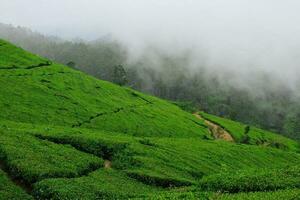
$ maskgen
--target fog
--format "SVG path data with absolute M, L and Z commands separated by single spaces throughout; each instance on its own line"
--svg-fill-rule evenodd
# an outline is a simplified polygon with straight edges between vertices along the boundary
M 300 1 L 294 0 L 186 0 L 78 0 L 0 0 L 1 5 L 0 22 L 28 27 L 43 34 L 57 36 L 67 39 L 82 38 L 86 40 L 93 40 L 103 37 L 112 37 L 127 45 L 130 50 L 131 57 L 133 61 L 143 55 L 150 46 L 159 49 L 168 54 L 177 55 L 188 50 L 191 54 L 191 61 L 188 66 L 191 70 L 203 65 L 213 72 L 220 73 L 224 71 L 231 72 L 240 78 L 232 80 L 234 84 L 240 85 L 250 82 L 255 82 L 251 75 L 253 73 L 267 72 L 293 88 L 300 74 Z

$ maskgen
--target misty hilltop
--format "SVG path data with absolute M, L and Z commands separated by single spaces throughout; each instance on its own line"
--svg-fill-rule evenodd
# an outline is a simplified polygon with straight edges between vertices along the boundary
M 300 199 L 300 42 L 300 1 L 244 0 L 121 0 L 78 0 L 74 1 L 66 0 L 37 1 L 33 0 L 10 0 L 1 2 L 0 41 L 0 200 L 181 200 L 291 200 Z
M 245 194 L 255 199 L 266 195 L 272 198 L 299 196 L 300 161 L 299 144 L 295 141 L 267 131 L 202 112 L 188 113 L 170 102 L 138 92 L 127 87 L 96 79 L 81 72 L 25 51 L 1 39 L 0 44 L 0 80 L 5 87 L 1 87 L 0 142 L 0 193 L 2 198 L 7 199 L 155 199 L 173 198 L 204 199 L 210 198 L 229 199 L 235 198 L 242 199 Z M 274 180 L 268 177 L 274 175 Z
M 287 81 L 280 80 L 276 75 L 253 70 L 250 72 L 241 74 L 236 71 L 214 69 L 206 64 L 206 58 L 205 54 L 197 54 L 198 58 L 201 62 L 194 62 L 195 53 L 191 50 L 169 54 L 167 50 L 160 49 L 156 47 L 149 47 L 137 56 L 132 57 L 129 49 L 125 44 L 111 37 L 106 37 L 93 41 L 88 42 L 83 40 L 70 41 L 54 37 L 46 36 L 26 28 L 3 24 L 0 24 L 0 37 L 1 37 L 13 42 L 27 50 L 64 64 L 73 63 L 72 67 L 87 73 L 97 78 L 114 82 L 117 80 L 114 74 L 115 67 L 122 65 L 125 70 L 127 82 L 126 85 L 139 91 L 173 101 L 178 101 L 185 102 L 196 108 L 193 110 L 203 110 L 207 112 L 273 131 L 295 139 L 300 139 L 300 126 L 298 122 L 300 119 L 299 82 L 294 83 L 292 88 Z

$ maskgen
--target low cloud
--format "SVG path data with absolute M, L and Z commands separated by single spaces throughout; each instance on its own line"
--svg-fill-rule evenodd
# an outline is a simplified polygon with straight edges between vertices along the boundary
M 50 1 L 42 0 L 13 0 L 5 1 L 1 3 L 1 11 L 0 18 L 1 22 L 24 26 L 47 35 L 54 35 L 68 39 L 75 38 L 82 38 L 86 40 L 94 40 L 100 37 L 110 36 L 126 44 L 130 52 L 132 62 L 147 54 L 147 50 L 153 47 L 166 54 L 179 55 L 185 52 L 191 52 L 190 59 L 186 67 L 191 70 L 205 66 L 209 71 L 218 73 L 225 72 L 234 74 L 233 84 L 240 85 L 256 82 L 254 74 L 267 73 L 290 87 L 295 88 L 300 74 L 300 12 L 300 2 L 293 0 L 280 1 L 276 0 L 195 0 L 112 0 L 108 1 L 100 0 L 54 0 Z M 148 59 L 155 59 L 154 55 Z

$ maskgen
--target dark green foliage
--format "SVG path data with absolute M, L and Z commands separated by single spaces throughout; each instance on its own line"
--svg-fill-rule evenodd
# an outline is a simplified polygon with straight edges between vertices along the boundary
M 250 144 L 250 141 L 251 139 L 248 134 L 247 134 L 243 136 L 240 142 L 241 143 L 246 144 Z
M 244 135 L 241 140 L 240 142 L 244 144 L 250 144 L 250 140 L 251 140 L 250 136 L 248 134 L 250 130 L 250 126 L 247 125 L 245 128 Z
M 176 101 L 172 102 L 171 100 L 171 103 L 173 103 L 182 109 L 188 112 L 193 113 L 197 112 L 198 110 L 198 109 L 194 104 L 193 102 L 188 102 Z
M 121 65 L 117 65 L 113 67 L 113 69 L 112 82 L 117 84 L 121 86 L 122 86 L 126 85 L 128 81 L 127 79 L 127 75 L 125 70 L 123 66 Z
M 291 137 L 299 140 L 300 142 L 300 122 L 299 124 L 300 118 L 300 105 L 296 105 L 292 107 L 291 107 L 289 111 L 286 113 L 288 113 L 285 119 L 283 128 L 283 132 L 287 135 Z
M 140 142 L 140 143 L 147 146 L 151 146 L 155 147 L 157 145 L 155 143 L 151 142 L 152 141 L 148 138 L 144 138 L 138 141 Z
M 11 199 L 18 200 L 32 200 L 33 198 L 17 186 L 8 178 L 7 174 L 0 169 L 0 199 L 7 200 Z
M 76 63 L 72 61 L 71 61 L 66 64 L 66 65 L 72 68 L 75 68 L 76 67 Z
M 250 130 L 250 126 L 247 125 L 245 128 L 244 134 L 248 134 Z

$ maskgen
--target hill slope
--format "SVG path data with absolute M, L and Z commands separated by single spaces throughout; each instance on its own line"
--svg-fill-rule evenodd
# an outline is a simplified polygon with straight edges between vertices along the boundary
M 17 48 L 10 44 L 0 41 L 0 84 L 6 86 L 0 88 L 1 97 L 0 102 L 0 119 L 12 120 L 12 121 L 43 124 L 59 125 L 71 127 L 80 127 L 114 131 L 142 136 L 152 136 L 156 135 L 160 136 L 197 137 L 203 137 L 208 135 L 203 122 L 184 112 L 178 108 L 166 102 L 154 97 L 144 95 L 128 88 L 123 88 L 105 81 L 101 81 L 69 68 L 43 59 Z
M 241 185 L 245 188 L 237 190 L 243 192 L 261 192 L 257 187 L 250 191 L 245 178 L 243 184 L 239 184 L 238 178 L 244 171 L 248 178 L 258 170 L 265 169 L 259 176 L 263 179 L 265 174 L 287 173 L 280 170 L 288 165 L 293 166 L 293 177 L 289 177 L 288 184 L 283 185 L 277 179 L 268 181 L 270 191 L 279 189 L 288 190 L 300 186 L 294 181 L 299 175 L 300 158 L 298 144 L 294 141 L 272 133 L 268 133 L 269 142 L 277 141 L 280 145 L 263 145 L 253 142 L 242 144 L 239 135 L 238 129 L 230 129 L 232 122 L 212 119 L 215 117 L 203 114 L 204 118 L 228 130 L 235 140 L 231 142 L 215 139 L 204 119 L 200 119 L 163 100 L 137 92 L 129 88 L 122 87 L 96 79 L 67 67 L 36 56 L 1 40 L 0 45 L 0 84 L 6 87 L 0 87 L 0 194 L 7 199 L 14 197 L 18 199 L 92 199 L 165 198 L 184 198 L 190 195 L 196 198 L 207 198 L 214 195 L 219 188 L 226 190 L 231 184 L 216 185 L 214 181 L 219 177 L 231 176 L 233 188 Z M 258 131 L 251 127 L 249 134 L 252 139 Z M 285 191 L 278 193 L 270 193 L 270 195 L 284 195 Z M 231 198 L 226 194 L 223 198 Z M 281 149 L 281 144 L 287 147 Z
M 283 149 L 288 149 L 294 151 L 298 151 L 299 153 L 299 143 L 293 140 L 274 133 L 251 126 L 250 126 L 237 122 L 224 118 L 219 117 L 202 112 L 200 114 L 204 119 L 208 120 L 213 123 L 218 125 L 223 128 L 230 133 L 235 140 L 235 141 L 246 144 L 256 145 L 260 145 L 278 148 Z

